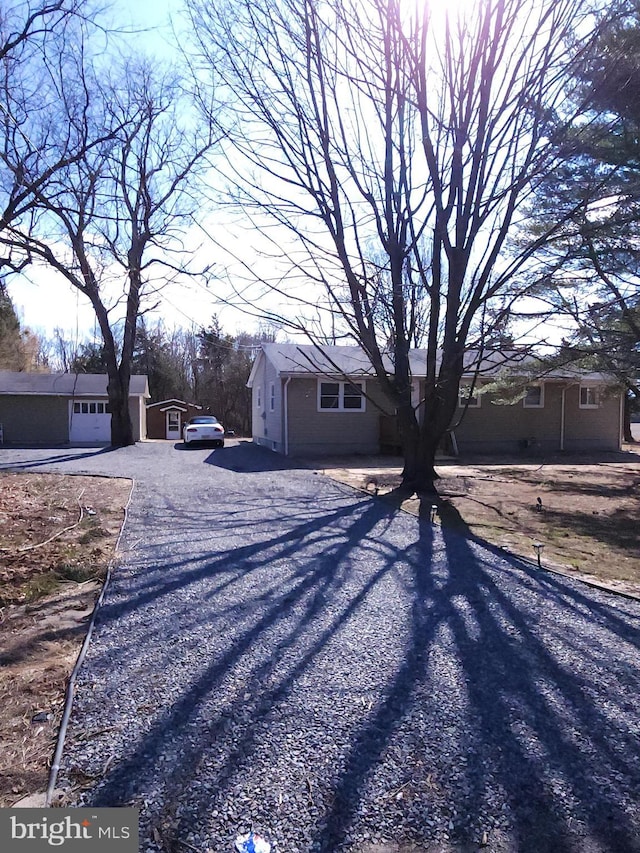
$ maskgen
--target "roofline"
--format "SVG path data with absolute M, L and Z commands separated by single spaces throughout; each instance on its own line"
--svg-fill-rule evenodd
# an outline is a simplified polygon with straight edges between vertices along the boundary
M 541 382 L 547 382 L 577 384 L 587 381 L 596 384 L 605 384 L 610 385 L 621 384 L 612 376 L 607 376 L 603 374 L 584 373 L 566 374 L 549 374 L 538 376 L 529 376 L 524 373 L 510 372 L 510 377 L 526 379 L 532 383 Z M 350 372 L 324 371 L 319 369 L 315 371 L 310 370 L 297 372 L 283 371 L 276 373 L 279 379 L 341 378 L 345 377 L 359 379 L 376 378 L 376 374 L 372 368 L 370 372 Z M 479 381 L 485 379 L 492 381 L 502 378 L 499 372 L 478 374 Z M 466 371 L 462 374 L 461 379 L 469 379 L 477 376 L 476 371 Z M 413 373 L 411 378 L 418 380 L 425 379 L 425 374 L 419 373 Z M 250 377 L 252 381 L 247 383 L 247 387 L 251 388 L 253 384 L 253 377 Z
M 0 390 L 0 396 L 17 396 L 21 397 L 28 396 L 35 396 L 58 397 L 70 399 L 75 399 L 83 397 L 88 398 L 94 398 L 103 397 L 108 400 L 108 394 L 106 391 L 102 392 L 80 392 L 38 391 L 30 391 L 14 390 L 10 391 Z M 134 397 L 151 398 L 147 391 L 137 392 L 130 392 L 128 397 Z
M 253 387 L 253 383 L 261 360 L 266 358 L 264 347 L 265 346 L 261 346 L 257 354 L 253 364 L 248 378 L 246 383 L 246 387 L 251 388 Z
M 154 403 L 147 404 L 147 408 L 153 408 L 151 407 L 161 406 L 172 403 L 181 404 L 188 407 L 192 407 L 195 408 L 200 409 L 204 408 L 200 405 L 175 398 L 169 398 L 169 399 L 161 401 Z
M 595 384 L 610 385 L 620 384 L 616 377 L 599 372 L 588 373 L 577 370 L 551 371 L 537 375 L 530 374 L 527 369 L 534 366 L 531 362 L 521 361 L 510 363 L 506 358 L 501 363 L 462 371 L 461 379 L 466 379 L 476 377 L 480 380 L 485 379 L 493 381 L 501 379 L 506 375 L 512 378 L 529 379 L 530 382 L 578 383 L 591 382 Z M 373 368 L 351 372 L 332 369 L 330 364 L 325 371 L 319 366 L 314 370 L 311 361 L 308 366 L 302 366 L 298 369 L 277 370 L 276 374 L 279 379 L 315 378 L 323 377 L 330 378 L 376 378 L 376 373 Z M 262 359 L 268 359 L 264 344 L 258 352 L 246 384 L 247 388 L 252 388 Z M 412 378 L 418 380 L 426 378 L 426 364 L 424 372 L 413 372 Z M 267 346 L 278 346 L 276 343 Z

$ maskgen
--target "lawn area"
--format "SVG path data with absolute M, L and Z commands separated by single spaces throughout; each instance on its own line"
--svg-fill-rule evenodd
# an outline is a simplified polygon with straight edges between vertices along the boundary
M 0 473 L 0 691 L 4 699 L 0 708 L 0 807 L 9 807 L 37 793 L 42 798 L 30 805 L 42 805 L 64 703 L 65 688 L 87 632 L 96 599 L 102 586 L 124 518 L 124 509 L 131 491 L 131 481 L 98 477 Z
M 563 457 L 546 460 L 504 460 L 442 461 L 437 467 L 440 502 L 434 523 L 454 524 L 477 538 L 531 560 L 537 559 L 534 543 L 542 543 L 541 560 L 544 566 L 624 591 L 640 594 L 640 454 L 628 451 L 597 457 Z M 317 470 L 336 480 L 394 502 L 404 510 L 430 518 L 432 501 L 427 507 L 415 495 L 407 498 L 398 491 L 401 479 L 401 461 L 397 458 L 365 457 L 347 460 L 327 460 L 317 463 Z

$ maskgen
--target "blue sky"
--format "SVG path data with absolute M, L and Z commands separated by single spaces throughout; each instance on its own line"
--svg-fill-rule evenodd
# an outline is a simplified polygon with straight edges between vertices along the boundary
M 13 278 L 9 283 L 9 290 L 23 325 L 46 337 L 52 337 L 55 328 L 61 328 L 68 339 L 81 341 L 97 332 L 94 312 L 87 300 L 73 287 L 47 267 L 32 265 L 23 276 Z M 117 0 L 111 7 L 107 19 L 110 25 L 126 31 L 131 29 L 131 35 L 124 34 L 125 42 L 130 41 L 134 50 L 142 47 L 144 52 L 167 58 L 171 52 L 172 31 L 170 17 L 179 13 L 183 5 L 179 0 Z M 215 311 L 232 333 L 238 326 L 239 317 L 215 301 L 211 292 L 201 286 L 189 283 L 182 287 L 172 285 L 161 297 L 162 305 L 151 319 L 161 319 L 170 327 L 175 326 L 208 325 L 212 315 Z

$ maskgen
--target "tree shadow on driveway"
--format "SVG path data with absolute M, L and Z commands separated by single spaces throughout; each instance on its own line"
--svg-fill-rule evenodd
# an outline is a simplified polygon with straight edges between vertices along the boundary
M 271 471 L 287 471 L 307 468 L 305 464 L 299 460 L 290 458 L 257 445 L 248 440 L 238 440 L 231 444 L 227 443 L 224 448 L 220 448 L 211 453 L 204 461 L 210 465 L 238 473 L 259 473 Z
M 93 458 L 114 452 L 121 448 L 107 446 L 80 448 L 72 448 L 62 445 L 51 449 L 40 447 L 12 445 L 1 449 L 7 451 L 0 463 L 0 470 L 13 471 L 27 471 L 35 468 L 46 467 L 61 463 L 73 463 L 79 460 Z M 24 451 L 27 458 L 20 460 L 19 455 Z M 51 455 L 42 456 L 43 451 Z M 38 450 L 37 456 L 33 450 Z
M 146 850 L 230 849 L 234 833 L 249 823 L 271 834 L 281 851 L 353 851 L 363 837 L 422 843 L 437 839 L 481 840 L 484 831 L 505 830 L 517 851 L 609 850 L 623 853 L 640 849 L 637 804 L 640 791 L 637 694 L 640 683 L 638 604 L 591 592 L 564 578 L 542 575 L 475 542 L 461 530 L 430 523 L 429 518 L 415 519 L 359 494 L 348 496 L 320 478 L 312 478 L 305 495 L 286 491 L 266 495 L 255 489 L 214 518 L 205 510 L 166 514 L 167 537 L 157 555 L 132 549 L 100 614 L 96 638 L 82 679 L 66 770 L 68 777 L 79 771 L 100 777 L 85 799 L 94 806 L 139 805 Z M 206 557 L 197 549 L 178 558 L 169 538 L 179 529 L 185 541 L 211 543 Z M 104 709 L 115 715 L 105 732 Z

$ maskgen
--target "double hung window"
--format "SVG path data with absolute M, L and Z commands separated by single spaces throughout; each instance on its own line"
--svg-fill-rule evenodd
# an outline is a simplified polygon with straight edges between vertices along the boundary
M 535 384 L 527 387 L 522 405 L 526 408 L 544 408 L 544 386 L 541 384 Z
M 598 389 L 594 386 L 580 386 L 580 408 L 587 409 L 594 408 L 598 408 L 599 404 L 598 393 Z
M 364 382 L 332 381 L 318 381 L 318 411 L 365 411 Z

